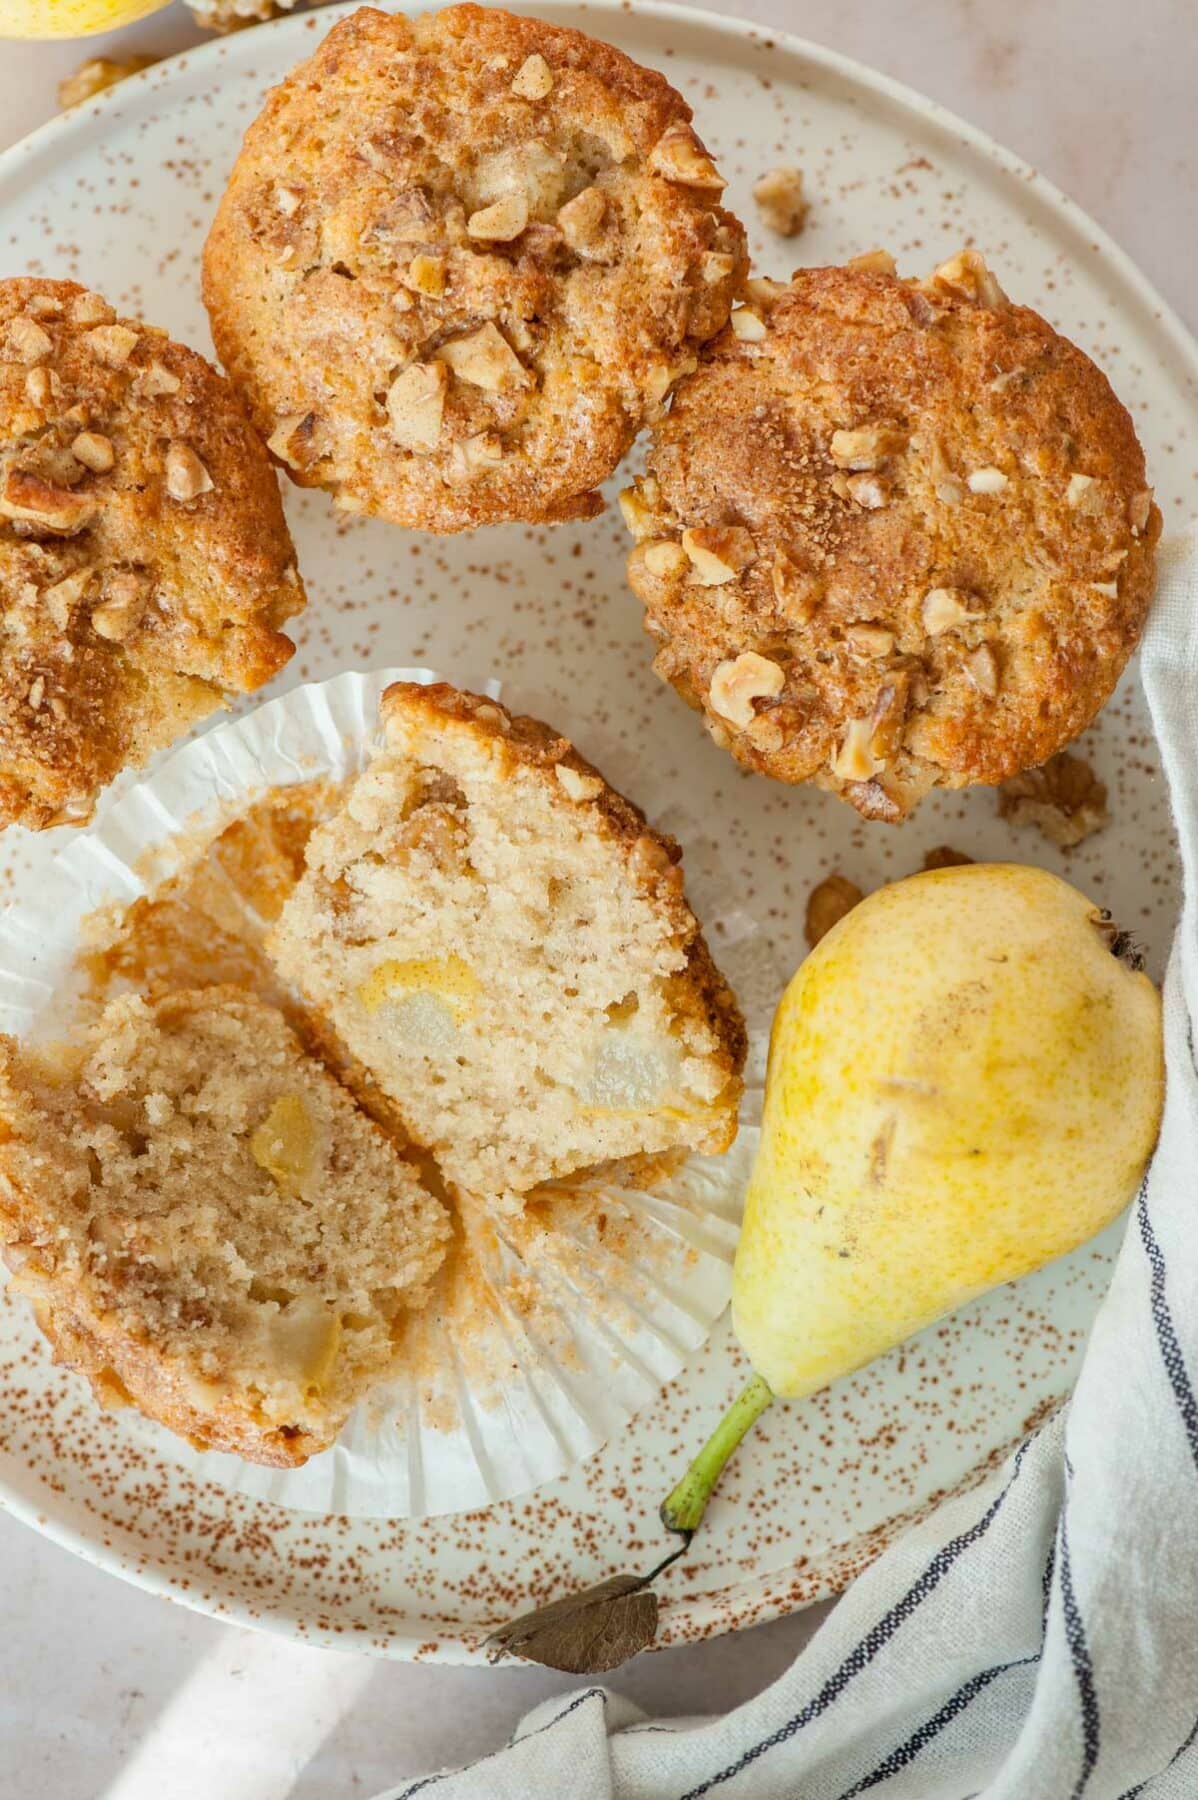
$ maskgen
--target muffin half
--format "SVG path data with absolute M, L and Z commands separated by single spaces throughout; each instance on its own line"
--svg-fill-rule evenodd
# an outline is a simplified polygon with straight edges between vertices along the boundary
M 744 1049 L 743 1022 L 683 895 L 678 852 L 551 728 L 449 687 L 396 684 L 382 699 L 383 744 L 335 817 L 315 831 L 307 846 L 308 872 L 284 906 L 269 945 L 279 967 L 314 1007 L 451 1183 L 499 1202 L 582 1168 L 628 1157 L 725 1149 L 735 1136 Z

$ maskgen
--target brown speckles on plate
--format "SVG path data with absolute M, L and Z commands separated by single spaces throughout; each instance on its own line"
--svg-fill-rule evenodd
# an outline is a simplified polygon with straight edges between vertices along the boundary
M 789 974 L 802 953 L 805 898 L 822 876 L 839 869 L 866 891 L 919 866 L 926 851 L 944 843 L 973 857 L 1042 861 L 1102 900 L 1143 940 L 1160 971 L 1178 890 L 1167 801 L 1139 684 L 1131 671 L 1081 751 L 1107 786 L 1112 822 L 1068 855 L 1004 825 L 988 792 L 937 797 L 902 831 L 864 826 L 830 797 L 738 774 L 649 669 L 650 652 L 623 577 L 624 534 L 617 514 L 547 532 L 508 528 L 433 544 L 366 521 L 335 519 L 322 495 L 289 493 L 287 507 L 312 598 L 286 682 L 325 678 L 344 665 L 430 662 L 467 687 L 499 672 L 520 707 L 568 723 L 582 750 L 684 842 L 690 892 L 721 959 Z M 0 1302 L 0 1484 L 11 1507 L 95 1560 L 206 1610 L 308 1637 L 421 1660 L 469 1660 L 492 1624 L 657 1549 L 656 1506 L 744 1373 L 727 1326 L 719 1329 L 678 1381 L 594 1458 L 534 1495 L 479 1512 L 414 1523 L 297 1514 L 196 1480 L 122 1422 L 95 1414 L 70 1376 L 50 1369 L 19 1314 Z M 986 250 L 1007 292 L 1040 308 L 1102 363 L 1136 415 L 1168 526 L 1193 511 L 1197 374 L 1187 338 L 1117 250 L 1019 164 L 941 114 L 816 54 L 719 21 L 660 14 L 648 6 L 550 6 L 550 16 L 608 36 L 689 94 L 765 273 L 788 274 L 790 250 L 760 226 L 749 191 L 764 167 L 800 161 L 817 205 L 794 254 L 809 264 L 838 261 L 880 244 L 918 273 L 971 241 Z M 1117 1226 L 1093 1247 L 977 1304 L 819 1398 L 772 1412 L 738 1458 L 690 1555 L 662 1584 L 661 1643 L 679 1642 L 771 1617 L 842 1586 L 902 1525 L 999 1456 L 1068 1387 L 1118 1239 Z M 14 151 L 0 165 L 0 241 L 8 268 L 41 268 L 110 287 L 115 243 L 122 302 L 204 351 L 209 345 L 195 274 L 211 203 L 263 90 L 298 60 L 333 20 L 328 10 L 229 37 L 160 67 Z M 5 841 L 0 893 L 25 861 L 19 836 Z

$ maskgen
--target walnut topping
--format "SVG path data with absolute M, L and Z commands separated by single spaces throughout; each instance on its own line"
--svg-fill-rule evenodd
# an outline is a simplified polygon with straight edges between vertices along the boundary
M 207 469 L 192 447 L 176 440 L 169 445 L 165 460 L 165 486 L 170 497 L 181 502 L 188 502 L 212 490 L 215 486 Z
M 88 58 L 70 75 L 58 83 L 57 100 L 61 109 L 66 110 L 89 99 L 155 63 L 159 58 L 142 54 L 121 60 L 102 57 Z
M 975 303 L 993 308 L 1003 307 L 1008 304 L 1007 297 L 979 251 L 967 249 L 937 267 L 933 272 L 931 282 Z
M 39 674 L 32 682 L 27 693 L 27 700 L 31 710 L 35 711 L 39 710 L 44 700 L 46 684 L 45 677 Z
M 93 473 L 107 473 L 114 467 L 115 453 L 111 440 L 102 434 L 90 431 L 78 433 L 72 442 L 71 449 L 77 460 Z
M 1153 490 L 1145 489 L 1133 496 L 1129 503 L 1128 510 L 1129 520 L 1133 534 L 1138 537 L 1148 524 L 1153 502 Z
M 603 790 L 604 782 L 596 776 L 584 774 L 563 763 L 559 763 L 555 765 L 556 778 L 569 798 L 576 802 L 584 802 L 596 798 Z
M 701 586 L 717 586 L 734 579 L 737 574 L 756 560 L 756 549 L 751 533 L 743 527 L 715 526 L 683 530 L 681 545 L 693 568 L 693 579 Z
M 137 577 L 116 575 L 109 580 L 105 600 L 91 611 L 91 625 L 97 635 L 109 642 L 122 643 L 131 635 L 140 622 L 145 606 L 144 590 Z
M 963 625 L 977 616 L 969 611 L 965 605 L 961 590 L 950 588 L 934 588 L 926 594 L 922 603 L 921 611 L 924 627 L 929 634 L 934 636 Z
M 649 167 L 659 175 L 682 184 L 722 192 L 726 182 L 692 129 L 684 124 L 668 129 L 653 147 L 648 159 Z
M 845 266 L 858 271 L 884 274 L 893 276 L 898 271 L 894 256 L 880 247 L 857 255 L 850 259 Z
M 896 640 L 893 632 L 872 622 L 853 623 L 846 631 L 845 640 L 852 655 L 873 659 L 885 657 L 894 649 Z
M 25 381 L 26 396 L 31 404 L 43 409 L 50 404 L 56 391 L 56 378 L 52 371 L 43 366 L 37 366 L 28 371 Z
M 92 579 L 92 571 L 85 568 L 61 580 L 42 592 L 40 599 L 51 621 L 60 632 L 68 628 L 73 610 L 83 597 Z
M 307 468 L 323 454 L 322 423 L 314 411 L 301 414 L 289 415 L 281 420 L 267 440 L 267 446 L 275 456 L 292 467 L 302 470 Z
M 522 64 L 511 84 L 511 92 L 521 98 L 533 100 L 545 98 L 552 90 L 554 83 L 553 74 L 545 58 L 540 53 L 532 53 Z
M 933 847 L 923 855 L 923 871 L 932 871 L 945 868 L 972 865 L 975 859 L 946 845 Z
M 655 517 L 650 505 L 646 503 L 645 485 L 642 481 L 633 487 L 621 491 L 618 497 L 618 504 L 626 526 L 635 539 L 639 542 L 652 534 L 655 528 Z
M 864 898 L 863 891 L 857 885 L 838 873 L 833 873 L 820 882 L 812 891 L 807 902 L 805 920 L 805 935 L 809 947 L 814 948 L 824 936 Z
M 993 495 L 1004 491 L 1009 484 L 1007 476 L 995 466 L 986 466 L 971 472 L 967 479 L 967 484 L 971 492 L 982 495 Z
M 1066 503 L 1071 509 L 1076 509 L 1082 506 L 1094 484 L 1094 478 L 1081 473 L 1073 473 L 1070 477 L 1066 490 Z
M 451 457 L 455 478 L 463 479 L 483 468 L 495 466 L 503 460 L 503 443 L 498 434 L 492 431 L 483 431 L 451 445 Z
M 606 217 L 607 205 L 606 197 L 598 186 L 591 186 L 584 189 L 559 209 L 557 216 L 557 223 L 568 246 L 578 254 L 585 254 L 595 246 L 602 232 Z
M 34 319 L 24 316 L 17 316 L 9 323 L 4 350 L 5 358 L 27 365 L 33 365 L 42 361 L 52 353 L 53 341 L 48 333 Z
M 389 389 L 386 404 L 392 435 L 402 447 L 416 451 L 433 449 L 441 436 L 445 400 L 448 384 L 448 373 L 444 362 L 434 361 L 426 364 L 413 364 L 401 372 Z
M 876 510 L 885 506 L 888 499 L 888 491 L 883 482 L 874 474 L 861 473 L 850 476 L 845 481 L 845 488 L 849 497 L 865 510 Z
M 1098 593 L 1107 598 L 1117 598 L 1119 590 L 1117 581 L 1113 580 L 1105 582 L 1093 582 L 1089 584 L 1091 591 Z
M 902 449 L 906 442 L 906 435 L 897 427 L 888 423 L 875 423 L 850 430 L 840 429 L 833 432 L 830 442 L 831 459 L 837 467 L 846 470 L 864 471 L 876 469 L 887 457 Z
M 143 392 L 150 396 L 172 395 L 178 392 L 181 386 L 180 379 L 162 363 L 155 360 L 140 372 L 139 384 Z
M 755 717 L 754 701 L 777 697 L 785 686 L 785 673 L 777 663 L 754 652 L 745 652 L 732 659 L 721 662 L 714 671 L 709 688 L 709 700 L 713 710 L 723 718 L 742 729 L 752 723 Z
M 447 365 L 456 377 L 489 392 L 502 392 L 528 384 L 529 376 L 522 363 L 493 322 L 488 322 L 471 334 L 447 341 L 437 352 L 439 359 Z
M 103 324 L 113 320 L 115 316 L 114 310 L 102 296 L 92 291 L 87 291 L 72 298 L 70 305 L 70 318 L 73 323 L 83 326 L 91 326 Z
M 999 688 L 999 669 L 993 649 L 989 644 L 981 644 L 965 658 L 963 666 L 966 676 L 979 693 L 991 698 L 997 695 Z
M 445 290 L 445 260 L 443 256 L 419 253 L 412 258 L 403 277 L 406 286 L 414 291 L 433 298 L 441 297 Z
M 745 305 L 736 309 L 731 313 L 729 323 L 734 335 L 739 341 L 748 343 L 761 341 L 767 336 L 767 326 L 759 313 Z
M 466 230 L 472 238 L 497 242 L 507 242 L 516 238 L 526 229 L 529 219 L 528 200 L 521 194 L 509 194 L 468 216 Z
M 804 196 L 804 178 L 801 170 L 792 166 L 780 166 L 769 171 L 760 178 L 753 187 L 753 196 L 766 226 L 785 237 L 794 237 L 800 232 L 808 216 L 809 205 Z
M 668 580 L 678 580 L 690 567 L 689 559 L 680 544 L 667 540 L 648 543 L 643 550 L 643 561 L 650 574 L 659 579 Z
M 303 196 L 300 190 L 282 183 L 276 183 L 274 190 L 274 199 L 277 210 L 288 218 L 295 217 L 302 203 Z
M 801 567 L 785 552 L 776 552 L 771 569 L 771 581 L 775 597 L 782 612 L 790 619 L 799 624 L 808 622 L 817 608 L 823 591 L 819 578 L 809 570 Z
M 130 327 L 119 323 L 98 326 L 87 332 L 85 341 L 99 361 L 110 367 L 119 368 L 125 365 L 139 340 L 139 333 Z
M 1035 824 L 1058 848 L 1072 848 L 1108 823 L 1107 788 L 1082 757 L 1060 751 L 1041 767 L 1024 771 L 1003 783 L 997 799 L 1000 816 L 1016 824 Z
M 0 499 L 0 515 L 56 533 L 71 535 L 85 528 L 97 515 L 100 503 L 94 492 L 78 494 L 65 488 L 54 486 L 40 476 L 11 468 L 6 475 Z
M 885 766 L 883 761 L 874 754 L 873 743 L 875 724 L 872 719 L 856 719 L 849 722 L 842 744 L 832 759 L 830 765 L 832 774 L 841 780 L 851 782 L 868 781 Z
M 715 285 L 727 280 L 733 275 L 736 265 L 735 258 L 730 254 L 718 252 L 706 252 L 701 261 L 701 277 L 706 284 Z

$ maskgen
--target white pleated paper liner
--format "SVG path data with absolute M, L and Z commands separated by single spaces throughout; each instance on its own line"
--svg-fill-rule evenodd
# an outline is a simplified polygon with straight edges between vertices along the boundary
M 680 1371 L 727 1305 L 741 1203 L 758 1134 L 768 1007 L 752 1003 L 746 1092 L 739 1139 L 723 1158 L 693 1157 L 651 1188 L 618 1176 L 566 1186 L 513 1220 L 476 1210 L 460 1219 L 460 1247 L 426 1310 L 407 1329 L 404 1374 L 355 1412 L 334 1448 L 294 1470 L 267 1469 L 219 1452 L 200 1452 L 130 1409 L 118 1423 L 203 1479 L 299 1510 L 352 1516 L 419 1517 L 478 1508 L 530 1491 L 588 1458 Z M 84 989 L 76 958 L 101 912 L 131 904 L 196 855 L 201 845 L 266 791 L 323 777 L 346 778 L 362 767 L 376 733 L 378 700 L 390 682 L 441 680 L 431 670 L 387 669 L 301 686 L 186 744 L 125 792 L 102 804 L 91 827 L 43 848 L 35 837 L 14 873 L 14 897 L 0 915 L 0 1029 L 24 1040 L 61 1035 Z M 730 905 L 712 945 L 736 987 L 739 962 L 759 978 L 744 985 L 778 995 L 772 980 L 763 982 L 753 925 Z

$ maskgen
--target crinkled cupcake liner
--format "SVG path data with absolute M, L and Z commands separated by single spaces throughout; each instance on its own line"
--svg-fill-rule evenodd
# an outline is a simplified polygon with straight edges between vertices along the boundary
M 411 1355 L 403 1373 L 354 1412 L 335 1446 L 296 1470 L 268 1469 L 220 1452 L 200 1452 L 130 1408 L 116 1423 L 202 1479 L 295 1509 L 322 1514 L 417 1518 L 484 1507 L 540 1487 L 592 1455 L 685 1366 L 728 1303 L 741 1202 L 758 1134 L 768 1011 L 754 1004 L 741 1130 L 724 1157 L 693 1157 L 649 1188 L 622 1174 L 570 1183 L 522 1217 L 493 1216 L 482 1207 L 464 1224 L 460 1258 L 468 1292 L 439 1291 L 409 1329 Z M 320 778 L 347 779 L 363 765 L 376 734 L 379 696 L 391 682 L 441 680 L 429 670 L 393 668 L 304 685 L 190 741 L 121 793 L 107 797 L 89 828 L 30 840 L 14 874 L 14 897 L 0 915 L 0 1029 L 22 1040 L 48 1040 L 68 1028 L 85 986 L 77 959 L 100 915 L 132 904 L 197 855 L 204 842 L 267 790 Z M 761 975 L 753 925 L 731 897 L 713 943 L 722 964 L 734 960 Z

